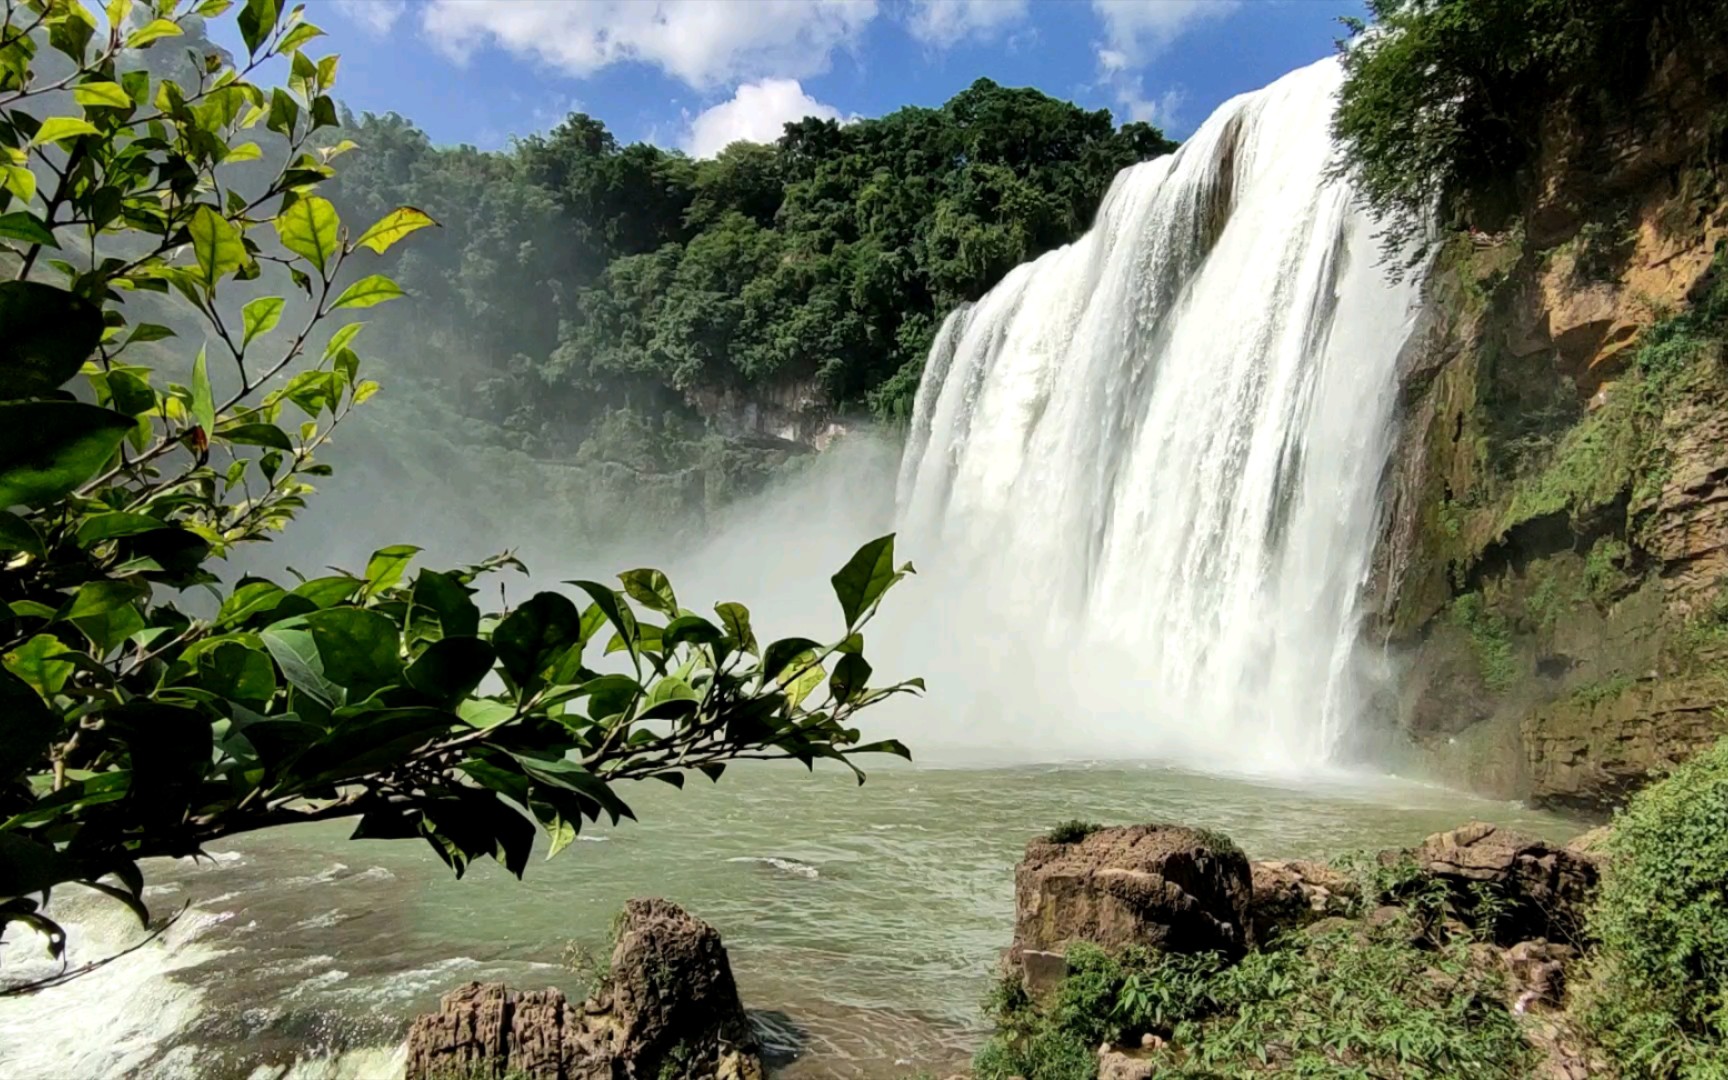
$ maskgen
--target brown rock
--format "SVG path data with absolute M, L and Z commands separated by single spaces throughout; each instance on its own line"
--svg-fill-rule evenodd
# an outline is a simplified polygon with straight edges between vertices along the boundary
M 1142 825 L 1099 830 L 1074 843 L 1057 843 L 1041 838 L 1030 842 L 1016 873 L 1016 930 L 1009 962 L 1020 963 L 1027 952 L 1063 953 L 1071 943 L 1085 941 L 1113 951 L 1131 945 L 1181 952 L 1217 951 L 1237 956 L 1250 944 L 1250 873 L 1247 858 L 1227 840 L 1207 832 L 1179 826 Z
M 1506 907 L 1494 930 L 1500 941 L 1516 941 L 1540 937 L 1574 942 L 1582 938 L 1586 909 L 1598 879 L 1596 864 L 1563 848 L 1483 822 L 1474 822 L 1457 829 L 1428 837 L 1412 854 L 1420 870 L 1451 885 L 1457 905 L 1468 913 L 1474 904 L 1473 886 L 1491 889 Z
M 1563 1000 L 1565 984 L 1565 965 L 1578 954 L 1574 948 L 1541 940 L 1518 942 L 1501 955 L 1509 978 L 1509 995 L 1513 1011 L 1519 1013 L 1558 1008 Z
M 1297 928 L 1321 918 L 1347 914 L 1358 889 L 1349 876 L 1323 863 L 1304 861 L 1263 860 L 1251 863 L 1251 918 L 1254 940 L 1263 944 L 1275 930 Z
M 740 1002 L 718 931 L 666 900 L 628 901 L 606 979 L 586 1002 L 572 1006 L 558 990 L 517 992 L 498 984 L 471 983 L 444 996 L 439 1012 L 416 1018 L 409 1032 L 405 1080 L 430 1080 L 447 1074 L 521 1075 L 542 1080 L 623 1080 L 636 1077 L 759 1080 L 762 1074 L 754 1033 Z
M 1128 1052 L 1106 1048 L 1099 1054 L 1098 1080 L 1151 1080 L 1154 1074 L 1152 1063 L 1147 1059 Z

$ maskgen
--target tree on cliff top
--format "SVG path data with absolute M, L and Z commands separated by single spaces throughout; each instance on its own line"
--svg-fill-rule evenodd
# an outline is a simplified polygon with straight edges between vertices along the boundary
M 280 583 L 252 576 L 227 585 L 214 572 L 226 554 L 286 526 L 330 469 L 314 459 L 334 429 L 379 388 L 360 374 L 356 322 L 328 323 L 405 295 L 395 282 L 364 265 L 435 221 L 408 205 L 352 230 L 316 191 L 351 144 L 330 139 L 337 58 L 305 51 L 322 32 L 277 0 L 246 0 L 236 15 L 245 61 L 202 49 L 174 64 L 140 63 L 178 45 L 199 18 L 223 15 L 230 0 L 206 0 L 177 15 L 172 0 L 111 0 L 99 16 L 75 0 L 5 0 L 0 43 L 0 611 L 0 930 L 15 922 L 41 932 L 57 955 L 66 941 L 46 906 L 52 890 L 73 884 L 103 892 L 147 920 L 140 859 L 192 855 L 224 836 L 295 822 L 357 817 L 356 838 L 423 838 L 459 875 L 473 858 L 490 855 L 521 875 L 539 825 L 556 854 L 587 821 L 631 815 L 620 785 L 648 777 L 680 786 L 692 770 L 716 779 L 734 759 L 849 760 L 862 752 L 906 753 L 895 741 L 863 742 L 855 713 L 917 682 L 872 688 L 859 632 L 909 566 L 895 566 L 891 536 L 866 544 L 832 580 L 846 625 L 835 645 L 794 637 L 760 645 L 744 606 L 724 602 L 710 619 L 683 608 L 663 574 L 645 569 L 620 574 L 621 587 L 581 580 L 494 614 L 476 606 L 477 581 L 515 560 L 409 575 L 414 546 L 380 549 L 362 569 Z M 265 89 L 250 76 L 273 56 L 287 61 L 288 86 Z

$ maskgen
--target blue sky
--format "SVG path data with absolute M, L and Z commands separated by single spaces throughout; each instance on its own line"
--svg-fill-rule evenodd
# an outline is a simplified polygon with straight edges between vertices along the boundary
M 503 147 L 511 138 L 547 129 L 573 109 L 597 116 L 624 142 L 644 140 L 706 156 L 736 138 L 770 139 L 786 121 L 805 115 L 874 117 L 908 104 L 936 106 L 981 76 L 1111 110 L 1118 120 L 1146 118 L 1181 138 L 1222 101 L 1332 52 L 1340 14 L 1361 14 L 1361 0 L 310 0 L 307 17 L 327 31 L 326 49 L 343 54 L 337 96 L 356 111 L 396 111 L 413 119 L 437 142 Z M 221 43 L 238 48 L 231 18 L 211 29 Z

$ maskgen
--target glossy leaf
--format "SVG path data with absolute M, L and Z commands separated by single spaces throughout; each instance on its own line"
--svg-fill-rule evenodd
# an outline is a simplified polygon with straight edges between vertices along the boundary
M 285 305 L 285 300 L 280 297 L 263 297 L 250 301 L 242 310 L 244 331 L 242 349 L 255 339 L 268 333 L 275 328 L 279 321 Z
M 381 255 L 397 242 L 417 230 L 438 224 L 431 216 L 413 207 L 401 207 L 387 214 L 364 232 L 356 242 L 356 246 L 367 248 Z
M 74 376 L 102 339 L 103 322 L 100 310 L 84 298 L 39 282 L 0 282 L 0 398 L 17 398 L 43 395 L 58 388 Z
M 330 201 L 317 196 L 306 196 L 296 200 L 277 217 L 275 224 L 280 241 L 290 251 L 307 259 L 322 272 L 338 252 L 340 220 Z
M 371 275 L 349 285 L 331 306 L 332 310 L 368 308 L 407 295 L 396 283 L 384 275 Z
M 133 425 L 131 419 L 109 410 L 79 402 L 48 401 L 0 404 L 0 508 L 39 504 L 63 496 L 96 474 L 112 456 Z
M 891 534 L 865 544 L 831 580 L 849 629 L 857 625 L 861 618 L 898 578 L 894 565 L 894 538 Z

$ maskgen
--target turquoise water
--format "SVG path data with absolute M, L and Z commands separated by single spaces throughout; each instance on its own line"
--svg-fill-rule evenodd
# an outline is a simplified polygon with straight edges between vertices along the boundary
M 411 1017 L 469 978 L 582 992 L 586 977 L 563 965 L 570 942 L 605 956 L 611 918 L 628 896 L 666 895 L 720 928 L 745 998 L 792 1076 L 878 1076 L 962 1065 L 982 1036 L 977 1004 L 1012 933 L 1013 867 L 1030 836 L 1075 816 L 1103 822 L 1179 821 L 1223 830 L 1255 857 L 1296 857 L 1415 842 L 1431 832 L 1480 817 L 1559 839 L 1577 830 L 1563 819 L 1410 782 L 1336 774 L 1300 782 L 1200 775 L 1147 763 L 1052 766 L 879 768 L 861 789 L 845 774 L 771 766 L 733 769 L 718 785 L 644 786 L 630 798 L 641 820 L 591 830 L 554 861 L 536 860 L 521 883 L 487 862 L 459 881 L 420 843 L 349 841 L 339 822 L 240 838 L 214 861 L 153 866 L 151 903 L 163 912 L 190 905 L 164 938 L 84 979 L 32 999 L 0 1002 L 0 1054 L 17 1076 L 118 1075 L 227 1077 L 312 1076 L 386 1077 L 398 1067 L 395 1049 Z M 137 934 L 114 909 L 68 896 L 60 910 L 79 924 L 74 961 L 106 954 Z M 67 1042 L 57 1025 L 71 1020 L 100 1039 Z M 8 968 L 37 961 L 14 942 L 3 957 Z

